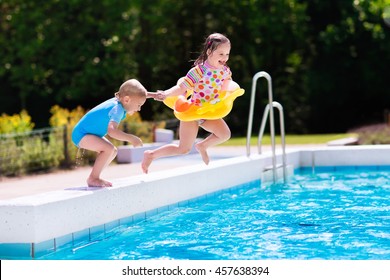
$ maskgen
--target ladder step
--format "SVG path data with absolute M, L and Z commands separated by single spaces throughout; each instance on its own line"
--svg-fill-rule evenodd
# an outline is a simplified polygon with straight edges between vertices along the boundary
M 269 166 L 265 166 L 263 170 L 264 171 L 268 171 L 273 169 L 273 165 L 267 165 Z M 276 169 L 284 167 L 283 166 L 283 164 L 276 164 Z
M 273 182 L 275 183 L 274 180 L 273 171 L 271 166 L 271 169 L 265 170 L 264 169 L 262 173 L 261 171 L 261 182 L 266 185 Z M 283 179 L 284 179 L 284 171 L 282 165 L 278 165 L 278 166 L 275 173 L 276 175 L 276 180 L 279 181 Z M 294 174 L 294 169 L 293 165 L 286 165 L 286 175 L 285 173 L 286 179 Z

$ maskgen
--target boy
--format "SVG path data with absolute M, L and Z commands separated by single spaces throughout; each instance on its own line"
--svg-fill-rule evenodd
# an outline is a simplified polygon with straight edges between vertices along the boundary
M 135 112 L 139 111 L 146 100 L 146 98 L 155 97 L 153 93 L 148 93 L 141 83 L 137 80 L 131 79 L 123 83 L 120 87 L 119 91 L 115 93 L 114 97 L 98 105 L 85 114 L 81 120 L 75 126 L 72 133 L 72 141 L 77 147 L 97 152 L 98 154 L 91 172 L 87 180 L 88 187 L 111 187 L 112 183 L 100 178 L 102 172 L 117 155 L 117 148 L 104 136 L 107 135 L 118 140 L 130 142 L 134 147 L 142 146 L 142 141 L 139 137 L 124 132 L 118 128 L 119 123 L 124 119 L 127 112 L 130 116 Z

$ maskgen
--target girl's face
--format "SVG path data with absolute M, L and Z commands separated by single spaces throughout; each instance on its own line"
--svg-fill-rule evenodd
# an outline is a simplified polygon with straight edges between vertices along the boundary
M 208 56 L 207 61 L 212 67 L 219 69 L 226 65 L 227 61 L 228 61 L 231 47 L 230 43 L 226 42 L 228 43 L 223 43 L 218 46 L 214 51 L 208 50 L 207 53 Z
M 128 114 L 131 115 L 138 111 L 140 111 L 143 104 L 145 103 L 146 99 L 145 97 L 133 97 L 125 96 L 121 101 L 122 104 Z

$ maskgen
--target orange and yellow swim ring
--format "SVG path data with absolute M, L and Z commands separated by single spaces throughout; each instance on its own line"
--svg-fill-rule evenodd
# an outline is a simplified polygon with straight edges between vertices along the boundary
M 202 119 L 207 119 L 211 120 L 216 119 L 220 119 L 224 117 L 229 114 L 232 109 L 234 101 L 236 98 L 244 94 L 245 91 L 243 89 L 239 88 L 238 84 L 232 81 L 228 84 L 227 90 L 221 91 L 219 96 L 220 102 L 213 104 L 209 103 L 205 103 L 201 106 L 197 106 L 192 103 L 186 99 L 192 94 L 193 91 L 187 90 L 186 96 L 172 96 L 168 97 L 162 102 L 169 107 L 174 110 L 174 113 L 177 118 L 182 121 L 192 121 Z

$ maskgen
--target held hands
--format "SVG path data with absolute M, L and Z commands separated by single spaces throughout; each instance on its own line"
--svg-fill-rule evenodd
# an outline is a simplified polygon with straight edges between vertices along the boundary
M 164 101 L 166 97 L 166 94 L 165 96 L 164 91 L 159 90 L 156 92 L 148 92 L 147 95 L 148 98 L 152 98 L 157 101 Z

